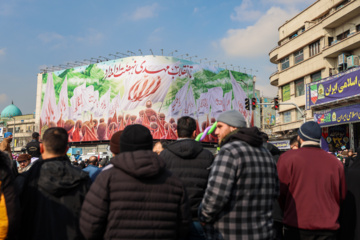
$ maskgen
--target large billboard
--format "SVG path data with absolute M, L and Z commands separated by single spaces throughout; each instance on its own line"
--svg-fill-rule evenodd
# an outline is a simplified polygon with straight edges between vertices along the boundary
M 198 125 L 197 132 L 199 133 L 212 124 L 221 112 L 232 109 L 240 111 L 250 123 L 251 113 L 244 108 L 245 97 L 252 97 L 253 87 L 252 76 L 243 73 L 205 65 L 172 57 L 158 56 L 134 56 L 48 73 L 42 74 L 40 122 L 40 132 L 43 133 L 47 128 L 57 126 L 65 128 L 69 134 L 69 141 L 76 142 L 109 140 L 114 132 L 124 129 L 127 124 L 141 124 L 149 128 L 153 135 L 153 139 L 176 139 L 176 121 L 182 116 L 190 116 L 196 119 Z M 205 141 L 218 141 L 214 135 L 208 135 Z

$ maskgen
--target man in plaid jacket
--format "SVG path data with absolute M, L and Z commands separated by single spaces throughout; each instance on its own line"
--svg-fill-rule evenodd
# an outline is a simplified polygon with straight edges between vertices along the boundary
M 244 118 L 238 111 L 232 110 L 219 114 L 217 128 L 215 133 L 218 137 L 221 149 L 215 159 L 210 174 L 208 184 L 201 206 L 199 208 L 199 218 L 205 228 L 208 239 L 273 239 L 273 226 L 272 213 L 273 203 L 277 198 L 279 194 L 279 183 L 277 173 L 276 165 L 269 151 L 262 146 L 262 139 L 259 131 L 256 127 L 250 128 L 246 128 L 246 123 Z

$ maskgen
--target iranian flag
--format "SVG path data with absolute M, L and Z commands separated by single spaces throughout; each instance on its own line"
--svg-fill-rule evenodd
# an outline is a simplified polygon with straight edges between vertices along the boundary
M 318 98 L 318 95 L 317 84 L 313 84 L 315 85 L 311 85 L 310 88 L 311 102 L 312 100 L 313 104 L 315 104 Z

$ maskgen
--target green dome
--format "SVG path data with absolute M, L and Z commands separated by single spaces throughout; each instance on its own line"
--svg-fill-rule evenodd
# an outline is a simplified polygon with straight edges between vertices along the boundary
M 9 117 L 20 116 L 22 115 L 22 113 L 20 109 L 16 106 L 13 104 L 12 104 L 8 106 L 4 108 L 4 109 L 1 113 L 1 118 Z

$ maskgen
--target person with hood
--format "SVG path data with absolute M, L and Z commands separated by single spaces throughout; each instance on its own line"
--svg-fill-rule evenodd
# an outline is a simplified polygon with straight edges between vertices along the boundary
M 21 228 L 19 224 L 20 216 L 20 206 L 18 196 L 14 187 L 15 176 L 12 170 L 12 162 L 6 153 L 0 151 L 0 239 L 10 239 L 8 240 L 19 239 L 18 233 Z
M 322 133 L 321 127 L 315 121 L 309 121 L 301 125 L 298 131 L 298 139 L 300 143 L 300 148 L 296 150 L 290 150 L 282 154 L 278 161 L 277 166 L 280 183 L 280 190 L 279 203 L 284 213 L 284 236 L 286 240 L 303 239 L 320 239 L 335 240 L 340 226 L 338 219 L 339 218 L 340 206 L 345 198 L 346 188 L 344 168 L 341 162 L 334 156 L 321 149 L 320 144 Z
M 187 196 L 185 189 L 181 181 L 165 168 L 165 161 L 152 151 L 153 141 L 152 135 L 147 127 L 137 124 L 126 126 L 119 139 L 120 148 L 114 148 L 120 151 L 102 171 L 95 180 L 86 196 L 81 212 L 80 223 L 80 228 L 86 239 L 170 239 L 186 238 L 191 220 Z M 111 144 L 109 149 L 114 149 Z
M 42 145 L 40 145 L 42 157 L 38 161 L 34 162 L 31 168 L 26 172 L 18 176 L 16 180 L 18 190 L 20 194 L 20 201 L 22 213 L 20 239 L 32 239 L 36 240 L 47 239 L 57 240 L 70 239 L 84 239 L 79 228 L 79 221 L 81 206 L 90 185 L 90 179 L 87 173 L 72 165 L 69 159 L 66 155 L 68 148 L 68 134 L 64 128 L 56 127 L 47 129 L 44 133 Z
M 243 116 L 239 111 L 231 110 L 220 114 L 217 120 L 217 127 L 215 131 L 219 141 L 220 150 L 214 161 L 211 170 L 207 187 L 201 204 L 199 208 L 199 219 L 203 224 L 208 238 L 215 239 L 273 239 L 273 220 L 272 213 L 274 200 L 277 199 L 279 192 L 279 183 L 277 174 L 276 165 L 269 151 L 263 147 L 262 139 L 259 131 L 256 127 L 246 128 L 246 122 Z
M 181 179 L 185 186 L 188 194 L 192 216 L 192 223 L 188 239 L 206 239 L 201 225 L 198 218 L 198 209 L 204 194 L 206 188 L 211 165 L 214 158 L 212 153 L 208 150 L 203 148 L 200 142 L 195 141 L 196 133 L 196 121 L 192 117 L 185 116 L 178 119 L 177 128 L 178 140 L 165 146 L 165 149 L 160 153 L 160 157 L 166 160 L 166 168 L 172 172 L 173 174 Z

